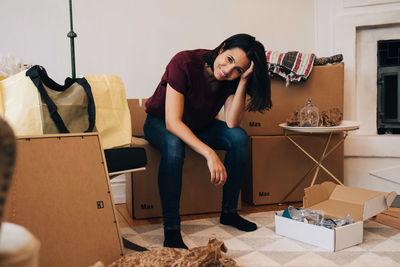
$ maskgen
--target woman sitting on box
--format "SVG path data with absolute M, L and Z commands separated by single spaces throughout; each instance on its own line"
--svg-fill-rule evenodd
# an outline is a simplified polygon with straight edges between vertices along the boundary
M 223 186 L 222 212 L 220 218 L 220 223 L 232 226 L 243 231 L 253 231 L 257 229 L 256 224 L 246 220 L 238 215 L 237 211 L 238 199 L 247 162 L 247 133 L 239 126 L 246 108 L 251 111 L 263 111 L 271 107 L 270 88 L 265 51 L 264 46 L 253 37 L 247 34 L 237 34 L 223 41 L 218 47 L 213 50 L 200 49 L 181 52 L 175 55 L 167 66 L 164 74 L 154 94 L 146 103 L 147 118 L 144 127 L 144 134 L 149 143 L 161 151 L 161 159 L 158 180 L 164 223 L 164 247 L 187 248 L 182 239 L 180 229 L 179 206 L 182 182 L 182 170 L 184 159 L 184 149 L 186 144 L 206 159 L 211 175 L 210 183 Z M 214 150 L 227 150 L 224 165 Z M 226 122 L 215 118 L 223 106 Z M 247 108 L 245 104 L 246 93 L 251 96 Z

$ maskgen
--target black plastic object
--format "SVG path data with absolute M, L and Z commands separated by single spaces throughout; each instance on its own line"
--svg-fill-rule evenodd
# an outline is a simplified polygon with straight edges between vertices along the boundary
M 146 153 L 144 148 L 136 147 L 124 147 L 120 148 L 113 148 L 104 150 L 108 169 L 108 173 L 112 173 L 116 172 L 129 170 L 139 168 L 146 166 L 147 162 Z

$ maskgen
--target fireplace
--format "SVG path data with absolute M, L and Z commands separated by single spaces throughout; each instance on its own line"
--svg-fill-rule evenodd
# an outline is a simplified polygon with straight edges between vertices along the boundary
M 361 127 L 357 134 L 361 135 L 376 136 L 383 139 L 388 135 L 400 132 L 400 103 L 399 99 L 400 95 L 398 83 L 400 75 L 395 71 L 399 71 L 399 55 L 398 48 L 400 37 L 400 24 L 393 25 L 384 25 L 357 27 L 356 31 L 355 68 L 355 87 L 352 88 L 348 86 L 346 90 L 354 90 L 354 104 L 346 107 L 355 107 L 355 113 L 353 118 L 361 123 Z M 348 95 L 345 94 L 345 102 Z
M 377 134 L 399 134 L 400 132 L 400 75 L 400 40 L 381 40 L 377 42 L 377 70 L 377 91 Z

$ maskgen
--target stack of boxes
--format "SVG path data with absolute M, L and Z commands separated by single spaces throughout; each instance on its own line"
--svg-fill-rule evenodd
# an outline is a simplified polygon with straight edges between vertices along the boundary
M 343 63 L 333 65 L 315 66 L 307 81 L 299 83 L 291 83 L 287 88 L 285 81 L 280 78 L 272 78 L 271 83 L 271 89 L 272 109 L 263 114 L 256 112 L 246 112 L 242 125 L 249 136 L 249 156 L 247 177 L 244 182 L 242 193 L 242 199 L 254 205 L 280 203 L 290 190 L 307 174 L 303 181 L 283 202 L 303 201 L 304 189 L 310 185 L 315 171 L 307 172 L 316 164 L 286 138 L 283 131 L 279 124 L 284 123 L 291 114 L 305 105 L 308 98 L 312 98 L 312 103 L 318 107 L 320 111 L 338 108 L 343 112 L 343 103 L 344 67 Z M 323 134 L 296 134 L 291 137 L 315 158 L 319 159 L 323 152 L 324 146 L 328 136 Z M 343 182 L 343 165 L 344 153 L 342 144 L 321 163 L 338 178 Z M 327 180 L 332 181 L 330 176 L 321 169 L 315 183 L 320 183 Z M 341 134 L 334 134 L 328 150 L 342 138 Z

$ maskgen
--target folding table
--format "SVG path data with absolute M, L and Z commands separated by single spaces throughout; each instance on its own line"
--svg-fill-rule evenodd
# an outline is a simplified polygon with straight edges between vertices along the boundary
M 323 160 L 343 143 L 348 134 L 349 131 L 353 131 L 359 129 L 360 125 L 357 121 L 342 121 L 340 125 L 336 126 L 328 127 L 308 127 L 288 126 L 286 122 L 278 125 L 283 128 L 284 136 L 315 163 L 313 167 L 300 179 L 284 197 L 280 202 L 281 203 L 302 183 L 309 173 L 316 169 L 310 186 L 313 186 L 318 175 L 320 169 L 324 170 L 327 174 L 339 184 L 343 185 L 338 178 L 329 171 L 326 167 L 322 165 Z M 294 140 L 289 134 L 290 132 L 294 133 L 323 134 L 327 134 L 327 140 L 324 147 L 323 152 L 321 156 L 318 160 L 309 153 Z M 343 137 L 327 152 L 331 139 L 332 135 L 340 132 L 344 133 Z

